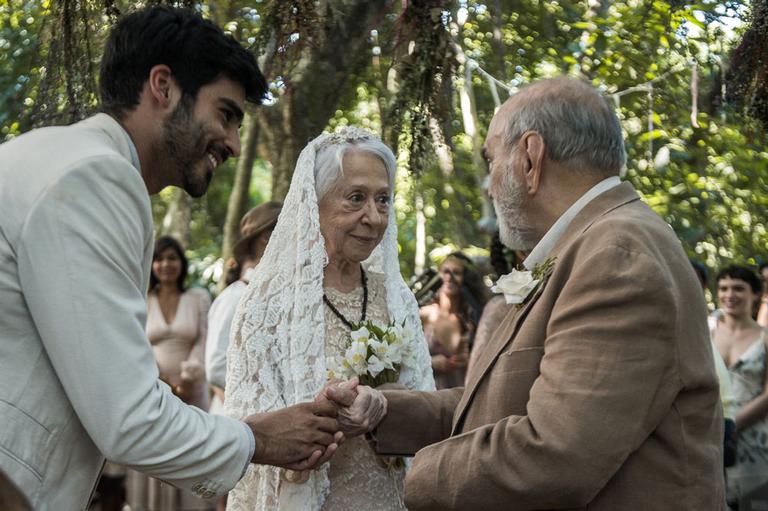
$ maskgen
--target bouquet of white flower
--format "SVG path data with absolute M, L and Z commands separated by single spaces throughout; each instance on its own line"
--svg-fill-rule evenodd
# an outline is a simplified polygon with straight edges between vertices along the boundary
M 371 321 L 366 321 L 357 325 L 353 325 L 353 330 L 347 336 L 349 344 L 344 356 L 330 357 L 327 361 L 328 375 L 329 379 L 337 378 L 348 379 L 358 376 L 360 384 L 374 387 L 387 383 L 397 383 L 401 369 L 405 366 L 412 366 L 414 362 L 413 357 L 412 342 L 414 335 L 410 327 L 405 321 L 401 323 L 393 322 L 386 326 L 378 325 Z

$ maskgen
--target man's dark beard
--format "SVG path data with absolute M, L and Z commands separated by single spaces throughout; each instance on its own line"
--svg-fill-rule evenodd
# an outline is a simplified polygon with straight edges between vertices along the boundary
M 195 99 L 190 95 L 184 94 L 176 108 L 163 123 L 164 134 L 160 150 L 166 154 L 161 156 L 165 162 L 176 170 L 175 174 L 180 175 L 182 179 L 181 187 L 192 197 L 200 197 L 205 193 L 212 175 L 209 171 L 204 174 L 196 174 L 196 168 L 203 159 L 207 159 L 207 145 L 205 141 L 205 134 L 201 123 L 194 120 L 192 115 Z

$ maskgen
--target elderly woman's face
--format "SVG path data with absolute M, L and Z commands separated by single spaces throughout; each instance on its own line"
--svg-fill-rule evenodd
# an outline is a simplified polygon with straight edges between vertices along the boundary
M 319 202 L 319 212 L 320 230 L 325 240 L 326 250 L 331 261 L 345 260 L 357 263 L 364 261 L 380 242 L 387 227 L 390 204 L 390 190 L 388 176 L 383 162 L 377 157 L 364 151 L 348 150 L 343 157 L 343 175 L 339 181 Z

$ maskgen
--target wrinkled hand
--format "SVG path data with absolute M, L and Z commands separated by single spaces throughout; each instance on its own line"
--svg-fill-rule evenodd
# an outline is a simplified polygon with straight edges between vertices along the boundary
M 367 433 L 374 429 L 386 414 L 387 408 L 386 399 L 381 392 L 366 386 L 357 386 L 357 395 L 352 403 L 348 405 L 349 394 L 339 386 L 329 386 L 326 391 L 328 398 L 340 405 L 337 418 L 340 429 L 346 437 L 352 437 Z
M 347 407 L 352 405 L 358 394 L 357 389 L 359 382 L 358 377 L 354 377 L 346 382 L 338 379 L 333 379 L 329 381 L 315 399 L 315 401 L 328 400 L 332 401 L 339 407 Z M 333 394 L 333 399 L 329 394 L 330 390 Z
M 337 421 L 337 406 L 325 398 L 311 403 L 303 403 L 272 412 L 255 414 L 245 418 L 245 422 L 251 429 L 255 438 L 256 448 L 252 459 L 253 463 L 272 465 L 298 471 L 316 468 L 328 460 L 344 440 Z

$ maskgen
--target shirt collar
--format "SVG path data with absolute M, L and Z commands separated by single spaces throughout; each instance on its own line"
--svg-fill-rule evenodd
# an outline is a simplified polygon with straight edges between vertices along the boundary
M 538 264 L 544 262 L 546 258 L 560 238 L 565 232 L 572 221 L 581 210 L 595 198 L 605 192 L 621 184 L 621 179 L 617 176 L 611 176 L 596 184 L 585 193 L 562 214 L 537 244 L 524 260 L 523 265 L 526 269 L 531 270 Z

